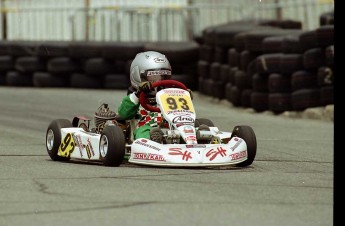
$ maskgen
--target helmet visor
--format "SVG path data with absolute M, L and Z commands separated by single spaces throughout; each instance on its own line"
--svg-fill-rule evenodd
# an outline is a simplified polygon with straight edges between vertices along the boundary
M 145 73 L 141 74 L 141 77 L 142 81 L 146 81 L 153 82 L 163 80 L 171 79 L 171 71 L 167 69 L 157 69 L 153 70 L 146 70 Z

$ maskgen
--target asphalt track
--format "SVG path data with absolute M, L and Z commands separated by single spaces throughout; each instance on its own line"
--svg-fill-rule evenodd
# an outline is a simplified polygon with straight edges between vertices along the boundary
M 258 113 L 248 113 L 242 109 L 225 106 L 195 92 L 194 103 L 198 117 L 210 118 L 222 130 L 231 131 L 235 125 L 246 124 L 252 126 L 256 134 L 258 146 L 257 155 L 252 165 L 246 168 L 227 167 L 211 169 L 156 168 L 124 164 L 117 168 L 83 162 L 72 161 L 65 163 L 51 161 L 45 149 L 45 135 L 46 129 L 51 120 L 59 118 L 71 119 L 76 115 L 83 115 L 91 117 L 101 103 L 106 102 L 115 110 L 126 91 L 71 89 L 49 89 L 0 87 L 0 226 L 35 225 L 122 225 L 134 225 L 147 226 L 151 225 L 226 226 L 258 226 L 333 226 L 334 192 L 334 123 L 310 119 L 295 119 Z

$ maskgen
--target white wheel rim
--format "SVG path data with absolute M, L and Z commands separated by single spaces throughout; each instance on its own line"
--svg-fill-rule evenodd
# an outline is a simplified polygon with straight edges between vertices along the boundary
M 53 129 L 49 129 L 47 133 L 46 140 L 46 145 L 48 149 L 48 150 L 52 150 L 53 149 L 54 141 L 54 134 L 52 130 Z
M 108 151 L 108 140 L 106 136 L 102 136 L 101 138 L 100 145 L 100 153 L 103 158 L 105 157 Z

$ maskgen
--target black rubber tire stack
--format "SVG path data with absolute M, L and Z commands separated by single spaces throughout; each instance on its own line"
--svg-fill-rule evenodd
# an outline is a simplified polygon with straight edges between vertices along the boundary
M 302 24 L 298 21 L 276 21 L 272 20 L 262 21 L 242 21 L 215 26 L 204 29 L 203 34 L 203 41 L 200 47 L 200 56 L 198 64 L 199 82 L 199 92 L 219 99 L 226 99 L 237 107 L 253 108 L 257 112 L 268 110 L 277 113 L 294 110 L 301 111 L 307 108 L 333 104 L 334 58 L 334 19 L 329 19 L 331 13 L 320 16 L 328 18 L 326 23 L 324 19 L 320 19 L 320 28 L 308 31 L 302 30 Z

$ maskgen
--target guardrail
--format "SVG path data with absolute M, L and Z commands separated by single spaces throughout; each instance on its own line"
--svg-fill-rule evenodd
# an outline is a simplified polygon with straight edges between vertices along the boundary
M 201 33 L 204 28 L 218 24 L 247 19 L 291 19 L 301 21 L 305 30 L 316 29 L 319 25 L 318 17 L 323 13 L 334 9 L 334 0 L 308 0 L 304 1 L 292 0 L 285 0 L 257 1 L 250 1 L 254 4 L 248 4 L 249 0 L 234 4 L 198 3 L 198 1 L 188 5 L 162 6 L 147 6 L 141 7 L 114 5 L 107 6 L 69 7 L 37 7 L 22 5 L 15 5 L 7 8 L 4 1 L 0 3 L 1 11 L 1 39 L 14 40 L 60 40 L 139 41 L 181 41 L 190 40 Z

